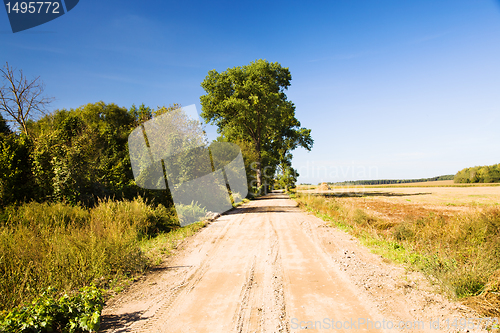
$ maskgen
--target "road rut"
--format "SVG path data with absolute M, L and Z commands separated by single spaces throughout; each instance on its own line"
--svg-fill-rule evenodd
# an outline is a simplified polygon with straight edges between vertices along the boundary
M 431 287 L 418 273 L 409 273 L 404 268 L 388 263 L 361 246 L 348 235 L 333 228 L 325 227 L 325 222 L 300 210 L 286 195 L 276 193 L 259 198 L 224 215 L 183 243 L 179 252 L 142 280 L 132 285 L 129 290 L 109 301 L 103 312 L 103 332 L 301 332 L 320 332 L 324 331 L 349 332 L 361 330 L 367 332 L 429 331 L 431 321 L 476 316 L 472 311 L 457 303 L 450 302 L 432 292 Z M 424 322 L 422 327 L 410 324 Z

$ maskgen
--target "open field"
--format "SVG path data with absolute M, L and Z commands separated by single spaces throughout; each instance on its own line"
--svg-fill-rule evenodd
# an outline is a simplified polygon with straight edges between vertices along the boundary
M 381 188 L 388 187 L 392 188 L 393 187 L 479 187 L 500 186 L 500 183 L 454 183 L 453 180 L 442 180 L 438 181 L 419 182 L 411 183 L 392 184 L 382 185 L 359 185 L 364 187 Z
M 303 190 L 297 192 L 297 200 L 306 209 L 359 238 L 374 251 L 392 260 L 405 264 L 410 268 L 422 271 L 446 293 L 452 298 L 462 299 L 484 314 L 497 316 L 500 312 L 500 259 L 500 186 L 450 187 L 365 187 L 351 188 L 335 188 L 328 191 Z
M 303 190 L 300 192 L 307 193 L 319 193 L 334 197 L 350 197 L 361 198 L 368 202 L 380 201 L 389 203 L 408 204 L 424 205 L 429 209 L 450 210 L 450 207 L 462 207 L 461 210 L 465 207 L 469 208 L 481 206 L 496 206 L 500 205 L 500 186 L 481 186 L 459 187 L 425 187 L 413 186 L 409 187 L 395 186 L 391 187 L 373 186 L 359 186 L 355 187 L 336 187 L 329 191 Z

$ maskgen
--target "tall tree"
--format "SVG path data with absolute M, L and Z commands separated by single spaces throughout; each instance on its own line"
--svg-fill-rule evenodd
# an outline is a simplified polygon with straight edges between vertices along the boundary
M 290 86 L 291 76 L 289 69 L 281 66 L 278 62 L 273 63 L 260 59 L 245 66 L 230 68 L 220 73 L 215 70 L 210 71 L 201 85 L 207 94 L 200 97 L 202 108 L 202 116 L 206 121 L 217 125 L 219 132 L 232 141 L 243 140 L 250 141 L 254 146 L 257 158 L 255 162 L 257 186 L 259 187 L 263 184 L 262 161 L 264 152 L 273 153 L 276 161 L 280 160 L 278 148 L 283 149 L 286 141 L 291 139 L 288 151 L 300 145 L 310 150 L 312 143 L 309 130 L 299 129 L 300 123 L 295 117 L 295 107 L 293 103 L 287 100 L 285 90 Z
M 11 131 L 6 121 L 0 113 L 0 133 L 6 134 L 10 134 L 11 132 Z
M 6 63 L 4 67 L 0 69 L 0 73 L 3 83 L 0 89 L 0 112 L 7 116 L 17 123 L 23 133 L 30 137 L 30 133 L 28 133 L 28 120 L 35 115 L 44 113 L 48 105 L 54 99 L 43 96 L 44 86 L 39 77 L 29 80 L 20 69 L 17 76 L 16 71 Z

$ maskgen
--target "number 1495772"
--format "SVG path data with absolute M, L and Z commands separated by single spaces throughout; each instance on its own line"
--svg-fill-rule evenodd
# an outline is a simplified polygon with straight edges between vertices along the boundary
M 5 4 L 9 15 L 11 12 L 16 13 L 28 13 L 33 14 L 40 13 L 44 13 L 49 14 L 47 13 L 59 14 L 59 9 L 60 5 L 59 2 L 13 2 L 13 3 L 9 2 Z

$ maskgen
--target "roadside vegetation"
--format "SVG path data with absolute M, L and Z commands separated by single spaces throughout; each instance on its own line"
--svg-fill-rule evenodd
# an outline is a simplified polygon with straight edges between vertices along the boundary
M 500 316 L 500 209 L 496 207 L 489 207 L 467 213 L 450 216 L 432 212 L 425 216 L 416 216 L 409 213 L 399 219 L 385 219 L 369 213 L 354 201 L 314 194 L 298 193 L 294 195 L 300 206 L 335 226 L 357 237 L 375 252 L 387 258 L 406 265 L 410 268 L 422 271 L 450 297 L 461 300 L 486 316 Z
M 147 204 L 141 197 L 130 201 L 101 200 L 95 207 L 89 209 L 62 203 L 39 203 L 33 202 L 18 206 L 11 206 L 4 209 L 1 217 L 0 240 L 0 310 L 7 310 L 0 317 L 0 327 L 9 317 L 6 312 L 20 306 L 36 302 L 39 296 L 56 298 L 66 294 L 71 295 L 80 288 L 87 286 L 93 286 L 108 293 L 119 291 L 149 267 L 159 264 L 182 240 L 204 226 L 203 222 L 192 224 L 183 228 L 179 227 L 178 217 L 174 209 L 159 205 L 155 207 Z

